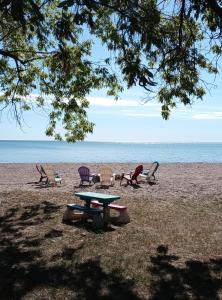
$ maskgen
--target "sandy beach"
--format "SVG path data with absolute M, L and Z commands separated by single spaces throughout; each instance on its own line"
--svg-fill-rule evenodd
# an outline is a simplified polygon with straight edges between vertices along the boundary
M 1 236 L 0 257 L 6 269 L 7 279 L 2 278 L 3 285 L 0 292 L 9 296 L 5 299 L 13 298 L 17 293 L 25 299 L 32 299 L 53 297 L 60 299 L 62 290 L 66 299 L 76 299 L 70 291 L 68 281 L 60 288 L 60 275 L 56 273 L 57 267 L 64 263 L 63 256 L 67 249 L 72 249 L 74 254 L 71 255 L 70 266 L 75 262 L 85 264 L 89 261 L 99 261 L 100 270 L 106 274 L 120 268 L 124 280 L 133 280 L 136 299 L 163 299 L 156 297 L 156 283 L 148 269 L 153 267 L 154 262 L 159 256 L 157 250 L 162 246 L 166 247 L 163 254 L 169 267 L 166 272 L 171 276 L 171 268 L 175 268 L 179 272 L 178 283 L 184 280 L 180 293 L 188 290 L 186 272 L 190 272 L 191 280 L 196 283 L 196 276 L 201 271 L 190 266 L 188 262 L 198 262 L 202 267 L 207 266 L 212 282 L 221 276 L 222 248 L 222 227 L 221 223 L 222 201 L 222 164 L 189 163 L 181 164 L 161 164 L 156 174 L 157 181 L 154 186 L 143 182 L 136 188 L 129 186 L 120 186 L 118 179 L 114 186 L 107 189 L 100 189 L 96 184 L 89 187 L 79 187 L 78 167 L 82 164 L 49 164 L 53 169 L 58 171 L 63 180 L 61 186 L 41 188 L 36 182 L 40 179 L 34 164 L 0 164 L 0 204 Z M 119 227 L 114 227 L 112 231 L 96 234 L 83 226 L 69 226 L 62 223 L 62 217 L 67 203 L 81 203 L 73 194 L 78 191 L 92 191 L 120 195 L 121 199 L 117 203 L 127 205 L 131 220 L 129 224 Z M 55 272 L 54 294 L 52 294 L 51 286 L 44 289 L 39 288 L 39 283 L 35 282 L 36 271 L 32 273 L 33 264 L 27 259 L 21 260 L 20 254 L 29 252 L 34 261 L 39 263 L 42 268 L 47 268 L 47 280 L 51 279 L 51 272 Z M 136 165 L 132 164 L 108 164 L 117 175 L 134 169 Z M 23 279 L 22 287 L 15 286 L 12 290 L 8 289 L 10 285 L 14 286 L 17 281 L 10 268 L 11 263 L 20 272 Z M 202 299 L 220 299 L 222 287 L 220 283 L 211 293 L 209 298 Z M 23 273 L 24 263 L 34 283 L 30 291 Z M 200 279 L 199 299 L 205 294 L 208 288 L 208 284 L 203 288 L 206 277 Z M 87 164 L 91 171 L 97 173 L 103 164 Z M 16 254 L 14 263 L 10 262 L 6 253 L 11 253 L 13 248 Z M 161 271 L 157 276 L 160 281 L 157 289 L 161 289 Z M 75 285 L 72 291 L 78 294 L 79 288 Z M 175 282 L 171 282 L 169 289 L 175 286 Z M 172 262 L 170 257 L 176 257 Z M 94 275 L 93 267 L 91 281 Z M 42 272 L 38 269 L 40 278 Z M 38 249 L 38 254 L 33 253 Z M 149 165 L 144 164 L 144 168 Z M 161 293 L 165 293 L 164 288 Z
M 116 181 L 114 186 L 107 189 L 102 189 L 102 192 L 107 193 L 120 195 L 123 201 L 134 198 L 148 200 L 155 199 L 159 201 L 163 201 L 170 203 L 173 201 L 182 201 L 191 200 L 195 202 L 211 201 L 222 201 L 222 164 L 198 163 L 176 163 L 172 164 L 161 164 L 156 174 L 157 181 L 155 185 L 151 186 L 146 184 L 141 184 L 139 188 L 135 189 L 129 186 L 127 188 L 119 185 L 119 181 Z M 55 188 L 41 188 L 36 183 L 39 179 L 39 175 L 34 164 L 18 164 L 0 164 L 0 192 L 25 191 L 40 193 L 46 197 L 53 193 L 66 193 L 72 196 L 75 191 L 99 191 L 97 184 L 90 187 L 79 187 L 79 181 L 78 168 L 83 164 L 44 164 L 54 170 L 58 171 L 63 180 L 62 185 Z M 101 166 L 107 165 L 111 167 L 114 173 L 119 174 L 123 172 L 128 172 L 135 169 L 136 164 L 125 164 L 87 164 L 92 173 L 98 173 Z M 150 164 L 143 164 L 145 170 Z M 4 202 L 5 199 L 0 200 Z
M 45 187 L 38 184 L 39 176 L 34 164 L 0 164 L 0 190 L 1 212 L 3 214 L 10 208 L 16 206 L 23 206 L 33 202 L 33 204 L 46 200 L 61 206 L 61 219 L 62 217 L 62 212 L 65 208 L 67 203 L 79 203 L 83 204 L 78 198 L 74 196 L 74 192 L 86 191 L 99 192 L 118 195 L 122 198 L 115 203 L 127 205 L 132 220 L 134 217 L 134 209 L 140 209 L 149 215 L 151 207 L 156 210 L 162 211 L 166 209 L 174 208 L 178 205 L 205 207 L 212 205 L 222 209 L 222 164 L 189 163 L 181 164 L 176 163 L 174 164 L 161 164 L 156 173 L 156 185 L 150 185 L 146 183 L 142 183 L 136 188 L 129 186 L 120 186 L 120 181 L 116 180 L 114 186 L 107 189 L 100 188 L 99 183 L 89 186 L 79 187 L 80 179 L 79 180 L 78 169 L 82 164 L 44 164 L 58 172 L 62 178 L 62 184 L 55 187 Z M 136 164 L 108 164 L 117 175 L 135 169 Z M 93 173 L 98 173 L 100 167 L 106 164 L 86 164 Z M 221 241 L 220 245 L 222 246 L 222 233 L 221 220 L 212 219 L 212 228 L 220 226 L 221 234 Z M 218 248 L 217 254 L 221 256 L 221 249 Z M 149 165 L 144 164 L 144 168 L 148 167 Z M 204 220 L 208 222 L 211 220 Z

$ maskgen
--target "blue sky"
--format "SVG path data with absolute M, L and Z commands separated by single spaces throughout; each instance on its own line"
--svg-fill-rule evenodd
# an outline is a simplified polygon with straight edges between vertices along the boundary
M 116 101 L 111 98 L 106 97 L 103 91 L 92 94 L 89 98 L 90 106 L 88 113 L 89 119 L 95 123 L 94 133 L 88 136 L 86 140 L 93 141 L 143 142 L 211 142 L 222 141 L 222 136 L 221 132 L 222 126 L 222 105 L 221 100 L 222 90 L 219 86 L 205 96 L 203 101 L 196 101 L 191 108 L 180 105 L 172 112 L 169 120 L 163 120 L 160 114 L 160 105 L 153 100 L 141 105 L 141 100 L 144 95 L 142 90 L 136 88 L 130 91 L 127 91 L 122 95 L 120 100 Z M 2 115 L 0 126 L 1 126 L 0 139 L 17 140 L 49 140 L 50 138 L 46 137 L 44 133 L 47 123 L 47 116 L 42 112 L 26 112 L 24 116 L 23 131 L 18 127 L 10 116 L 6 114 Z
M 92 135 L 88 135 L 86 140 L 91 141 L 106 141 L 129 142 L 222 142 L 222 99 L 221 75 L 217 77 L 214 88 L 204 96 L 203 101 L 196 101 L 191 107 L 180 105 L 171 113 L 170 119 L 166 121 L 162 119 L 160 112 L 160 105 L 154 100 L 150 101 L 145 104 L 141 104 L 141 100 L 145 95 L 143 88 L 135 88 L 125 91 L 121 95 L 120 100 L 116 101 L 111 98 L 107 97 L 104 91 L 93 92 L 88 98 L 90 105 L 88 112 L 89 119 L 96 124 Z M 45 130 L 48 122 L 46 114 L 40 111 L 36 113 L 31 111 L 24 113 L 24 120 L 22 131 L 9 114 L 3 112 L 0 122 L 0 140 L 50 140 L 50 138 L 45 136 Z M 104 50 L 96 40 L 94 49 L 94 53 L 97 53 L 97 57 L 94 55 L 95 60 L 100 57 L 106 57 Z M 210 82 L 214 79 L 206 77 L 206 81 Z

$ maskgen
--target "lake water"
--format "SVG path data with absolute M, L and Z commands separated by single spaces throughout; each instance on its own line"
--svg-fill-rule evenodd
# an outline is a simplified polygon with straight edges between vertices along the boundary
M 158 161 L 161 162 L 222 162 L 222 143 L 130 143 L 84 142 L 78 142 L 74 144 L 69 144 L 65 142 L 49 141 L 0 141 L 0 163 L 37 163 L 35 162 L 43 163 L 47 162 L 52 163 L 63 162 L 84 163 L 107 162 L 112 162 L 133 163 Z

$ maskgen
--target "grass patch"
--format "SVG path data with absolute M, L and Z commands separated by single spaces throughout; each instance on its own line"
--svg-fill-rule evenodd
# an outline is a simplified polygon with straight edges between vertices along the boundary
M 111 230 L 93 231 L 90 227 L 80 223 L 68 225 L 61 223 L 65 208 L 65 204 L 71 202 L 70 193 L 52 193 L 46 200 L 44 193 L 32 192 L 22 192 L 18 190 L 0 194 L 2 204 L 0 214 L 0 283 L 0 291 L 1 299 L 171 299 L 222 299 L 222 263 L 221 248 L 222 244 L 221 225 L 222 203 L 218 198 L 214 201 L 203 196 L 198 202 L 182 198 L 169 201 L 164 201 L 156 197 L 142 198 L 123 198 L 121 202 L 128 206 L 131 223 L 121 227 L 113 226 Z

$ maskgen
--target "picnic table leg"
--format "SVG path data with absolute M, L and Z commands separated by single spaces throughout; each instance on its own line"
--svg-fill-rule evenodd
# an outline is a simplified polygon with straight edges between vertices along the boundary
M 104 223 L 102 218 L 100 214 L 96 214 L 98 215 L 93 215 L 93 225 L 92 225 L 94 229 L 99 229 L 103 227 Z
M 85 200 L 85 206 L 88 210 L 90 208 L 91 200 Z
M 94 229 L 98 229 L 103 227 L 103 218 L 102 220 L 101 215 L 93 215 L 92 220 L 93 218 L 93 227 Z M 90 208 L 91 200 L 92 199 L 84 199 L 85 201 L 85 208 L 89 209 Z
M 105 226 L 109 223 L 110 217 L 110 210 L 108 206 L 109 205 L 104 203 L 103 206 L 103 216 L 104 226 Z

